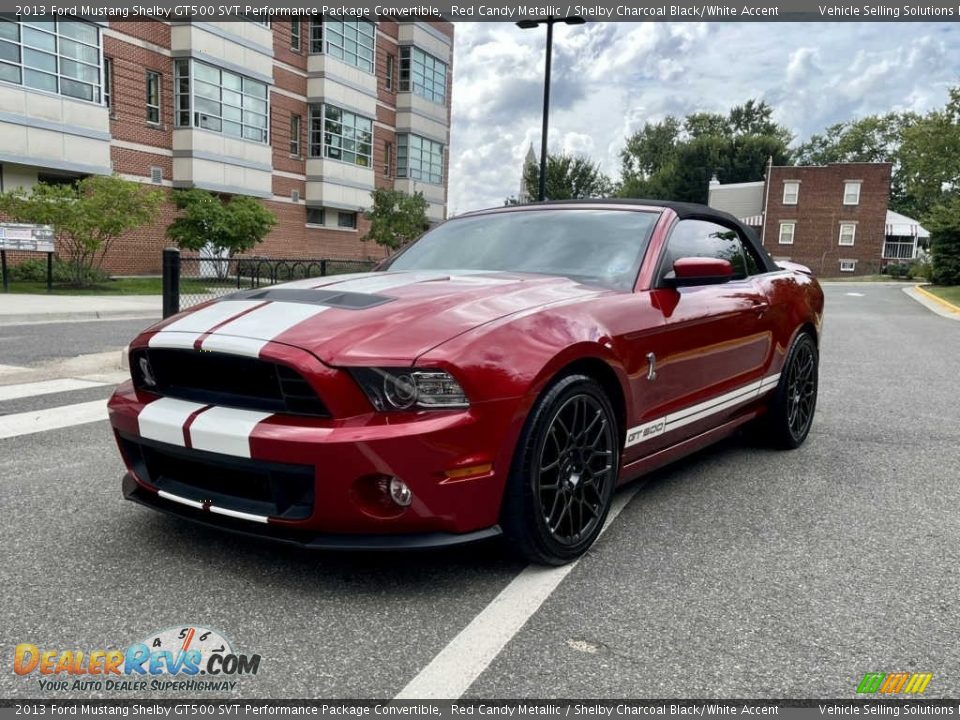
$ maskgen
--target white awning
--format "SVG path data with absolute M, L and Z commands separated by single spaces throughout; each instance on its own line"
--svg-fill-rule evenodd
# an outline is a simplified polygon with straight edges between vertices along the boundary
M 902 236 L 922 238 L 930 238 L 929 232 L 922 227 L 916 220 L 890 210 L 888 210 L 886 216 L 886 236 Z
M 748 226 L 753 227 L 761 227 L 763 224 L 763 214 L 739 218 L 740 222 Z

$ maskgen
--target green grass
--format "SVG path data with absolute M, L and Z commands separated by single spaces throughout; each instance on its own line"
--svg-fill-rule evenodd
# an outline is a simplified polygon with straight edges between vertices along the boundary
M 52 294 L 59 295 L 161 295 L 161 278 L 144 277 L 142 278 L 129 278 L 113 279 L 87 287 L 78 288 L 69 285 L 54 283 L 52 287 Z M 35 294 L 47 294 L 47 287 L 45 282 L 10 281 L 8 293 Z
M 69 285 L 53 283 L 52 294 L 59 295 L 162 295 L 162 281 L 160 277 L 131 277 L 129 278 L 116 278 L 87 287 L 78 288 Z M 181 293 L 194 294 L 206 294 L 209 288 L 220 287 L 236 289 L 236 279 L 221 281 L 213 279 L 181 278 Z M 46 282 L 10 281 L 8 293 L 29 294 L 47 294 Z M 246 285 L 242 284 L 241 289 L 250 285 L 248 280 Z
M 924 290 L 925 290 L 948 302 L 960 307 L 960 286 L 924 286 Z

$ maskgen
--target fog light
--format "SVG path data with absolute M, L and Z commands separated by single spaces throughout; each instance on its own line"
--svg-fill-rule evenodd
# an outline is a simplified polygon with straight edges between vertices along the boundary
M 406 507 L 410 505 L 412 501 L 412 493 L 408 486 L 401 480 L 394 477 L 389 481 L 389 491 L 391 499 L 398 505 L 402 507 Z

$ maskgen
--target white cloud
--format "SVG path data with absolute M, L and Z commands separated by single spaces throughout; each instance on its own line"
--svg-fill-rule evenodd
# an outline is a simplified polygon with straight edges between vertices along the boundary
M 551 149 L 588 154 L 614 177 L 619 171 L 619 153 L 627 136 L 647 122 L 700 110 L 721 112 L 754 97 L 774 105 L 776 119 L 791 128 L 801 140 L 835 122 L 873 113 L 908 109 L 921 112 L 945 101 L 947 88 L 958 81 L 955 68 L 960 66 L 960 32 L 950 23 L 675 23 L 621 23 L 556 26 L 549 140 Z M 543 80 L 544 30 L 521 31 L 511 23 L 456 23 L 449 208 L 456 212 L 498 205 L 518 190 L 522 161 L 531 142 L 539 154 Z

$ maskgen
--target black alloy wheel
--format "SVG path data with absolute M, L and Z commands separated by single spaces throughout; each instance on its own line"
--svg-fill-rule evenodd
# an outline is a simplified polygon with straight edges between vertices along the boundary
M 528 560 L 559 566 L 578 557 L 597 539 L 608 513 L 618 476 L 620 455 L 620 434 L 610 402 L 603 390 L 592 378 L 572 374 L 555 383 L 538 402 L 532 411 L 520 440 L 505 497 L 502 523 L 508 539 Z
M 786 449 L 798 448 L 808 436 L 814 417 L 818 392 L 818 375 L 819 355 L 815 341 L 810 334 L 803 332 L 796 339 L 787 356 L 776 391 L 770 404 L 768 417 L 761 420 L 767 428 L 770 438 L 774 445 Z

